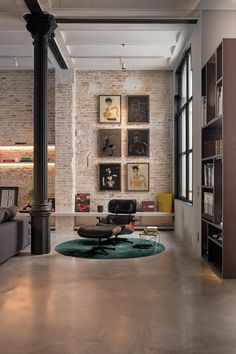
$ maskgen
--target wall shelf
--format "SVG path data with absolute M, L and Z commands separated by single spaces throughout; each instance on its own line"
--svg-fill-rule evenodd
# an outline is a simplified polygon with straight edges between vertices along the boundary
M 22 166 L 27 167 L 33 167 L 33 162 L 5 162 L 7 163 L 3 162 L 0 162 L 0 167 L 24 167 Z M 55 162 L 48 162 L 48 166 L 55 166 Z
M 10 146 L 4 145 L 0 145 L 0 150 L 25 150 L 23 149 L 28 150 L 33 150 L 34 148 L 34 146 L 32 145 L 25 145 L 21 144 L 23 145 L 8 145 Z M 55 145 L 48 145 L 48 149 L 55 149 Z

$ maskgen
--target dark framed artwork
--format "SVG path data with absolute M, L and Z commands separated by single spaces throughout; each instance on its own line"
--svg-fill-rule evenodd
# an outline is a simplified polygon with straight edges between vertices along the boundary
M 127 191 L 149 191 L 149 163 L 128 163 L 127 166 Z
M 99 123 L 120 123 L 121 121 L 121 96 L 119 95 L 100 95 L 99 98 Z
M 99 129 L 98 132 L 98 156 L 101 157 L 121 157 L 121 129 Z
M 55 198 L 53 197 L 49 197 L 48 200 L 49 207 L 51 211 L 51 212 L 55 212 Z
M 128 156 L 144 157 L 148 157 L 149 155 L 149 129 L 128 129 Z
M 9 207 L 14 205 L 17 206 L 18 198 L 18 187 L 0 187 L 0 207 Z
M 149 123 L 149 96 L 147 95 L 142 95 L 138 96 L 128 96 L 128 123 Z
M 108 163 L 106 164 L 99 164 L 99 185 L 100 191 L 113 190 L 121 191 L 121 164 L 114 164 Z

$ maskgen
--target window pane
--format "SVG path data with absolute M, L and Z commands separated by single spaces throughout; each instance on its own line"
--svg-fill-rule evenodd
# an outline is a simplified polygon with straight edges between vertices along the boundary
M 186 155 L 180 155 L 178 161 L 178 168 L 179 166 L 178 173 L 178 196 L 181 197 L 186 198 Z
M 187 93 L 186 83 L 187 79 L 187 69 L 186 60 L 185 62 L 182 70 L 181 77 L 181 106 L 182 106 L 186 103 Z
M 178 161 L 178 197 L 182 197 L 182 156 L 179 156 Z
M 186 155 L 183 155 L 181 156 L 182 160 L 181 166 L 182 172 L 182 184 L 181 188 L 182 192 L 182 197 L 186 198 Z
M 189 181 L 189 201 L 192 201 L 193 199 L 193 187 L 192 189 L 193 184 L 192 177 L 193 179 L 192 169 L 193 165 L 192 167 L 192 153 L 190 153 L 189 156 L 189 177 L 188 175 Z
M 185 152 L 186 150 L 186 110 L 184 110 L 181 114 L 178 121 L 179 125 L 178 136 L 178 141 L 179 153 Z
M 191 150 L 193 146 L 192 145 L 192 120 L 193 122 L 192 115 L 192 100 L 189 104 L 189 109 L 188 124 L 188 134 L 189 146 L 189 150 Z
M 192 69 L 191 54 L 189 54 L 188 61 L 188 98 L 191 98 L 192 96 Z
M 178 95 L 179 99 L 178 102 L 178 106 L 176 107 L 178 115 L 177 116 L 177 139 L 178 152 L 177 150 L 178 182 L 177 191 L 179 198 L 185 199 L 191 202 L 193 198 L 193 191 L 192 180 L 193 176 L 192 167 L 193 161 L 192 163 L 193 135 L 193 109 L 192 96 L 193 92 L 192 85 L 193 75 L 192 69 L 191 54 L 192 53 L 188 52 L 183 61 L 181 65 L 181 69 L 178 73 Z

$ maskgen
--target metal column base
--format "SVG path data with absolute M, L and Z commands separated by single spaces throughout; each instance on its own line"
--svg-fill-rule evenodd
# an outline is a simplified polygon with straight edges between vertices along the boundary
M 33 215 L 31 213 L 31 253 L 37 255 L 48 254 L 51 250 L 51 244 L 50 225 L 50 213 L 47 215 L 42 215 L 40 212 L 37 216 L 35 212 Z

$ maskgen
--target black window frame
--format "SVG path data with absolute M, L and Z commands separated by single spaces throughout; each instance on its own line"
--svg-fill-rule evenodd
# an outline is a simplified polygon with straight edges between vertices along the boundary
M 181 62 L 176 71 L 176 77 L 177 93 L 175 97 L 175 158 L 176 183 L 175 184 L 175 198 L 184 201 L 188 203 L 193 204 L 193 76 L 192 77 L 192 94 L 189 98 L 189 67 L 191 60 L 190 60 L 192 55 L 190 47 L 185 53 Z M 185 122 L 185 132 L 186 146 L 185 151 L 179 151 L 180 143 L 180 139 L 182 139 L 182 131 L 180 131 L 180 119 L 182 119 L 182 112 L 186 111 Z M 181 194 L 180 182 L 182 182 L 182 171 L 181 166 L 179 161 L 184 154 L 186 157 L 186 168 L 185 172 L 186 184 L 185 197 L 183 192 Z M 183 105 L 181 101 L 182 76 L 185 64 L 186 66 L 186 101 Z M 192 147 L 189 149 L 189 107 L 192 103 Z M 189 189 L 190 184 L 189 175 L 189 158 L 192 154 L 192 190 Z M 192 194 L 192 199 L 190 199 L 190 191 Z

